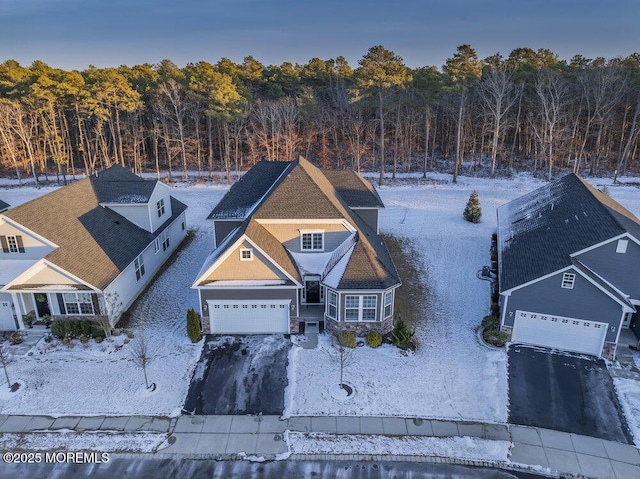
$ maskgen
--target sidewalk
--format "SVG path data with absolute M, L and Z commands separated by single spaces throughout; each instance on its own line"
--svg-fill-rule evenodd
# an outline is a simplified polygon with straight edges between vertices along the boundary
M 391 417 L 295 417 L 281 421 L 278 416 L 181 416 L 177 418 L 143 416 L 123 417 L 80 417 L 14 416 L 0 415 L 0 433 L 33 433 L 66 430 L 81 432 L 98 431 L 114 431 L 126 433 L 149 432 L 166 433 L 168 438 L 164 446 L 156 451 L 154 457 L 212 459 L 236 459 L 254 456 L 268 460 L 289 458 L 289 447 L 285 441 L 286 431 L 322 433 L 336 436 L 348 434 L 393 436 L 450 437 L 466 436 L 498 441 L 510 441 L 512 445 L 508 461 L 494 465 L 504 467 L 541 469 L 545 471 L 587 477 L 621 479 L 640 477 L 640 451 L 632 446 L 579 435 L 523 426 Z M 315 454 L 291 455 L 291 459 L 319 459 L 406 460 L 430 462 L 475 463 L 470 461 L 424 456 L 373 456 L 364 449 L 360 454 L 347 456 L 338 454 L 324 455 Z

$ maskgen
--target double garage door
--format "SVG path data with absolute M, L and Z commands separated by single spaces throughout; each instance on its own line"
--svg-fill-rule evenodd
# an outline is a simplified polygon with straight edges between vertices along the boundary
M 604 323 L 531 312 L 517 311 L 512 336 L 512 341 L 577 352 L 600 356 L 607 330 L 608 324 Z
M 287 334 L 289 330 L 289 322 L 290 300 L 255 300 L 241 301 L 219 300 L 208 300 L 208 304 L 211 332 L 215 334 L 269 334 L 280 333 Z

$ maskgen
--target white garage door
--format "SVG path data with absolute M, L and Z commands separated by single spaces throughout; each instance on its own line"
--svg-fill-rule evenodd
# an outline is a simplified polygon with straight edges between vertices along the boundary
M 208 300 L 208 306 L 210 318 L 211 332 L 218 334 L 256 334 L 289 333 L 289 317 L 290 301 L 278 300 L 260 300 L 236 301 Z
M 516 311 L 516 315 L 512 337 L 512 341 L 589 354 L 600 356 L 608 325 L 604 323 L 530 312 Z
M 11 305 L 11 295 L 4 293 L 0 293 L 0 331 L 12 331 L 16 329 L 13 313 Z

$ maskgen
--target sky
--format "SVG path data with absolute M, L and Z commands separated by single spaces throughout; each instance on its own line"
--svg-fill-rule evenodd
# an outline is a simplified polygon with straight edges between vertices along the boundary
M 354 68 L 370 47 L 380 44 L 401 56 L 409 67 L 442 66 L 460 44 L 471 44 L 481 59 L 499 52 L 506 57 L 515 47 L 548 48 L 567 61 L 577 53 L 589 58 L 625 56 L 640 50 L 640 0 L 309 0 L 0 0 L 0 62 L 13 58 L 26 66 L 39 59 L 54 67 L 81 70 L 91 65 L 101 67 L 155 63 L 167 57 L 181 67 L 190 62 L 206 61 L 214 63 L 224 56 L 238 63 L 248 54 L 265 64 L 304 63 L 315 57 L 327 59 L 343 55 Z

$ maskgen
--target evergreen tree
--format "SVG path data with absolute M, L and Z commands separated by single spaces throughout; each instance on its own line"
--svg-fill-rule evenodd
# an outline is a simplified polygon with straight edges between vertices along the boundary
M 191 307 L 187 313 L 187 334 L 193 343 L 198 342 L 201 338 L 201 326 L 199 316 Z
M 477 191 L 474 190 L 471 194 L 464 210 L 463 215 L 466 220 L 473 223 L 479 223 L 482 215 L 480 204 L 478 197 Z

